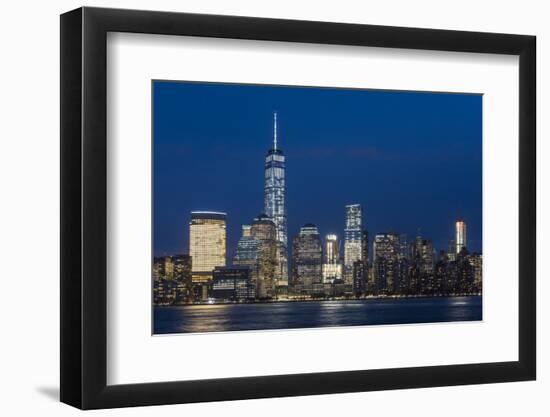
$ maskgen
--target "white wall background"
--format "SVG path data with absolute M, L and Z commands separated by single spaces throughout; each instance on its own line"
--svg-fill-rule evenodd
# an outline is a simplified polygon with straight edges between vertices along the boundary
M 59 227 L 59 14 L 82 5 L 79 1 L 64 0 L 53 3 L 32 1 L 3 3 L 0 41 L 2 54 L 0 100 L 0 187 L 2 198 L 0 206 L 0 318 L 2 337 L 0 348 L 0 409 L 4 415 L 74 415 L 78 411 L 57 402 L 58 391 Z M 484 1 L 466 0 L 450 3 L 435 0 L 395 1 L 333 1 L 279 0 L 267 3 L 251 0 L 189 0 L 185 2 L 164 0 L 87 1 L 85 5 L 256 16 L 436 28 L 533 34 L 538 36 L 538 126 L 539 260 L 543 261 L 550 248 L 550 222 L 540 214 L 550 209 L 550 191 L 542 189 L 550 178 L 550 165 L 542 166 L 542 161 L 550 160 L 550 147 L 541 140 L 548 132 L 548 122 L 543 120 L 550 88 L 543 73 L 549 74 L 550 40 L 549 11 L 544 1 Z M 329 416 L 346 413 L 380 415 L 434 416 L 497 415 L 547 416 L 550 410 L 546 396 L 550 389 L 550 367 L 548 358 L 550 333 L 546 320 L 550 313 L 550 306 L 544 299 L 550 288 L 547 278 L 550 268 L 548 263 L 539 262 L 538 283 L 538 320 L 539 378 L 535 382 L 306 397 L 99 411 L 97 415 L 177 415 L 186 414 L 217 415 L 297 415 L 301 413 Z

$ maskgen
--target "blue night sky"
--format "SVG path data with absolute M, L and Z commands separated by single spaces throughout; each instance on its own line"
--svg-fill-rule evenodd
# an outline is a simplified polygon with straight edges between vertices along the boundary
M 263 211 L 263 182 L 265 153 L 272 146 L 273 112 L 277 110 L 279 147 L 286 155 L 288 235 L 290 241 L 304 223 L 315 223 L 322 235 L 334 233 L 343 238 L 345 204 L 360 203 L 363 207 L 363 219 L 371 240 L 376 233 L 390 231 L 406 233 L 411 240 L 420 228 L 422 236 L 433 240 L 436 249 L 445 249 L 454 232 L 454 220 L 463 217 L 468 227 L 468 249 L 480 252 L 482 243 L 482 96 L 478 95 L 369 90 L 153 81 L 154 204 L 154 255 L 188 253 L 190 212 L 196 209 L 227 212 L 228 242 L 228 260 L 232 259 L 242 224 L 250 224 L 253 218 Z

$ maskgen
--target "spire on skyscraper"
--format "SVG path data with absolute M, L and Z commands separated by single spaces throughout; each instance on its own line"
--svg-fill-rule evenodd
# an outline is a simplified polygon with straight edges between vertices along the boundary
M 274 144 L 274 150 L 277 150 L 277 112 L 274 112 L 274 138 L 273 136 Z

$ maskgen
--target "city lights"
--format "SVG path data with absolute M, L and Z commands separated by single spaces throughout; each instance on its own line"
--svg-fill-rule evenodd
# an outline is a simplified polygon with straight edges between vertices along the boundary
M 419 234 L 410 242 L 406 235 L 393 232 L 376 233 L 370 243 L 362 205 L 357 203 L 343 205 L 342 213 L 343 254 L 338 233 L 328 233 L 323 240 L 320 229 L 312 223 L 304 224 L 288 245 L 286 175 L 286 160 L 278 136 L 278 115 L 273 113 L 273 144 L 265 156 L 264 175 L 264 211 L 241 227 L 241 235 L 231 260 L 227 266 L 226 231 L 226 213 L 214 211 L 194 211 L 190 213 L 189 234 L 189 254 L 157 257 L 153 262 L 154 305 L 286 301 L 317 299 L 359 299 L 373 297 L 408 297 L 465 295 L 482 294 L 482 254 L 468 252 L 466 221 L 456 219 L 454 234 L 447 251 L 436 252 L 432 241 Z

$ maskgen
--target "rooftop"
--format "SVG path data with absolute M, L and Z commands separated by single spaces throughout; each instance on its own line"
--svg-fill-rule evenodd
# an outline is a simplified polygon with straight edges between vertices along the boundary
M 225 219 L 227 214 L 223 212 L 209 211 L 192 211 L 191 214 L 191 218 L 194 219 Z

